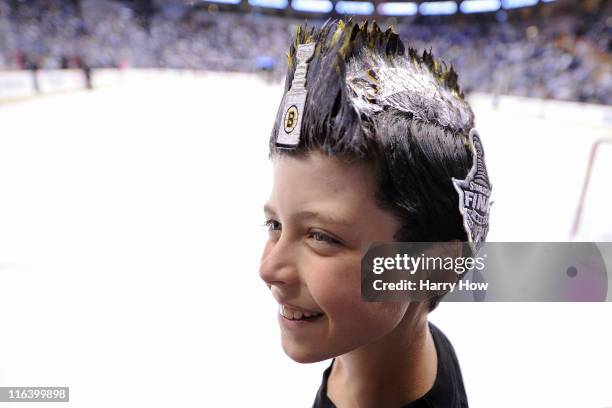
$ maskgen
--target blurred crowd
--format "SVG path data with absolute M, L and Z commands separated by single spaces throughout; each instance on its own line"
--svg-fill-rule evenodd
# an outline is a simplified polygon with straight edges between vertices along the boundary
M 434 53 L 455 66 L 459 74 L 460 83 L 466 91 L 480 91 L 540 98 L 568 100 L 606 104 L 612 104 L 612 17 L 608 16 L 607 20 L 601 17 L 588 20 L 567 16 L 561 16 L 539 24 L 527 21 L 515 21 L 511 23 L 434 25 L 402 25 L 400 29 L 403 38 L 408 38 L 417 49 L 432 47 Z
M 0 0 L 0 69 L 43 69 L 97 67 L 162 67 L 167 68 L 242 71 L 268 70 L 284 78 L 285 54 L 293 28 L 302 21 L 259 14 L 211 13 L 206 10 L 186 12 L 182 9 L 139 10 L 124 3 L 110 0 Z M 479 91 L 606 104 L 612 104 L 612 15 L 609 11 L 592 15 L 565 15 L 547 19 L 528 19 L 509 22 L 501 19 L 489 19 L 476 24 L 464 22 L 444 23 L 438 20 L 405 22 L 396 25 L 406 43 L 419 49 L 431 48 L 435 55 L 454 65 L 459 74 L 460 84 L 466 92 Z

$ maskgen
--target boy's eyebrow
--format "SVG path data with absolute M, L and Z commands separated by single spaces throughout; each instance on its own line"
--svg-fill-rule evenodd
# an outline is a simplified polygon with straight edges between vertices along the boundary
M 325 214 L 314 211 L 304 210 L 294 214 L 294 218 L 313 219 L 317 219 L 322 221 L 326 223 L 340 225 L 349 227 L 353 226 L 353 222 L 343 219 L 334 215 L 329 214 Z M 263 209 L 266 214 L 275 214 L 274 209 L 270 205 L 266 203 Z

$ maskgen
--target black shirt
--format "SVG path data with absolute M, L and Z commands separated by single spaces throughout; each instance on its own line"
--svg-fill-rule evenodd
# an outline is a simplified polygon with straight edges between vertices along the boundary
M 435 344 L 437 355 L 437 372 L 435 381 L 432 387 L 427 393 L 417 400 L 411 402 L 398 408 L 467 408 L 468 404 L 461 373 L 459 364 L 453 347 L 447 337 L 433 324 L 429 322 L 429 327 Z M 328 368 L 324 371 L 322 383 L 317 393 L 313 406 L 313 408 L 337 408 L 327 395 L 327 381 L 333 365 L 335 357 Z

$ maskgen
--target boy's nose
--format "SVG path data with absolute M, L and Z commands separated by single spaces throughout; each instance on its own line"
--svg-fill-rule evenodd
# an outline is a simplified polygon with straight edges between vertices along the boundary
M 297 266 L 295 260 L 295 255 L 292 248 L 282 238 L 276 242 L 268 241 L 264 249 L 259 268 L 259 274 L 261 278 L 269 287 L 274 284 L 291 284 L 299 282 L 299 278 L 297 270 Z

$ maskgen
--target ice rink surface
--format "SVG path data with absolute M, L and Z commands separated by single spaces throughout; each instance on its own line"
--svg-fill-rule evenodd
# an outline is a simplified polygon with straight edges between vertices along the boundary
M 281 85 L 269 85 L 258 78 L 238 75 L 150 75 L 95 90 L 57 95 L 0 105 L 0 386 L 69 386 L 71 407 L 310 407 L 328 361 L 303 366 L 290 360 L 281 350 L 275 302 L 258 275 L 259 258 L 267 236 L 262 209 L 271 188 L 271 166 L 267 158 L 267 143 L 282 93 Z M 430 317 L 448 336 L 457 350 L 471 407 L 561 407 L 600 408 L 612 406 L 612 303 L 525 303 L 475 304 L 443 303 Z M 485 99 L 472 102 L 482 138 L 494 194 L 489 241 L 568 241 L 592 143 L 599 138 L 612 136 L 611 127 L 587 124 L 577 116 L 555 121 L 515 110 L 496 110 Z M 611 193 L 605 188 L 612 171 L 598 169 L 586 214 L 592 241 L 609 231 Z M 36 403 L 12 404 L 24 408 Z

